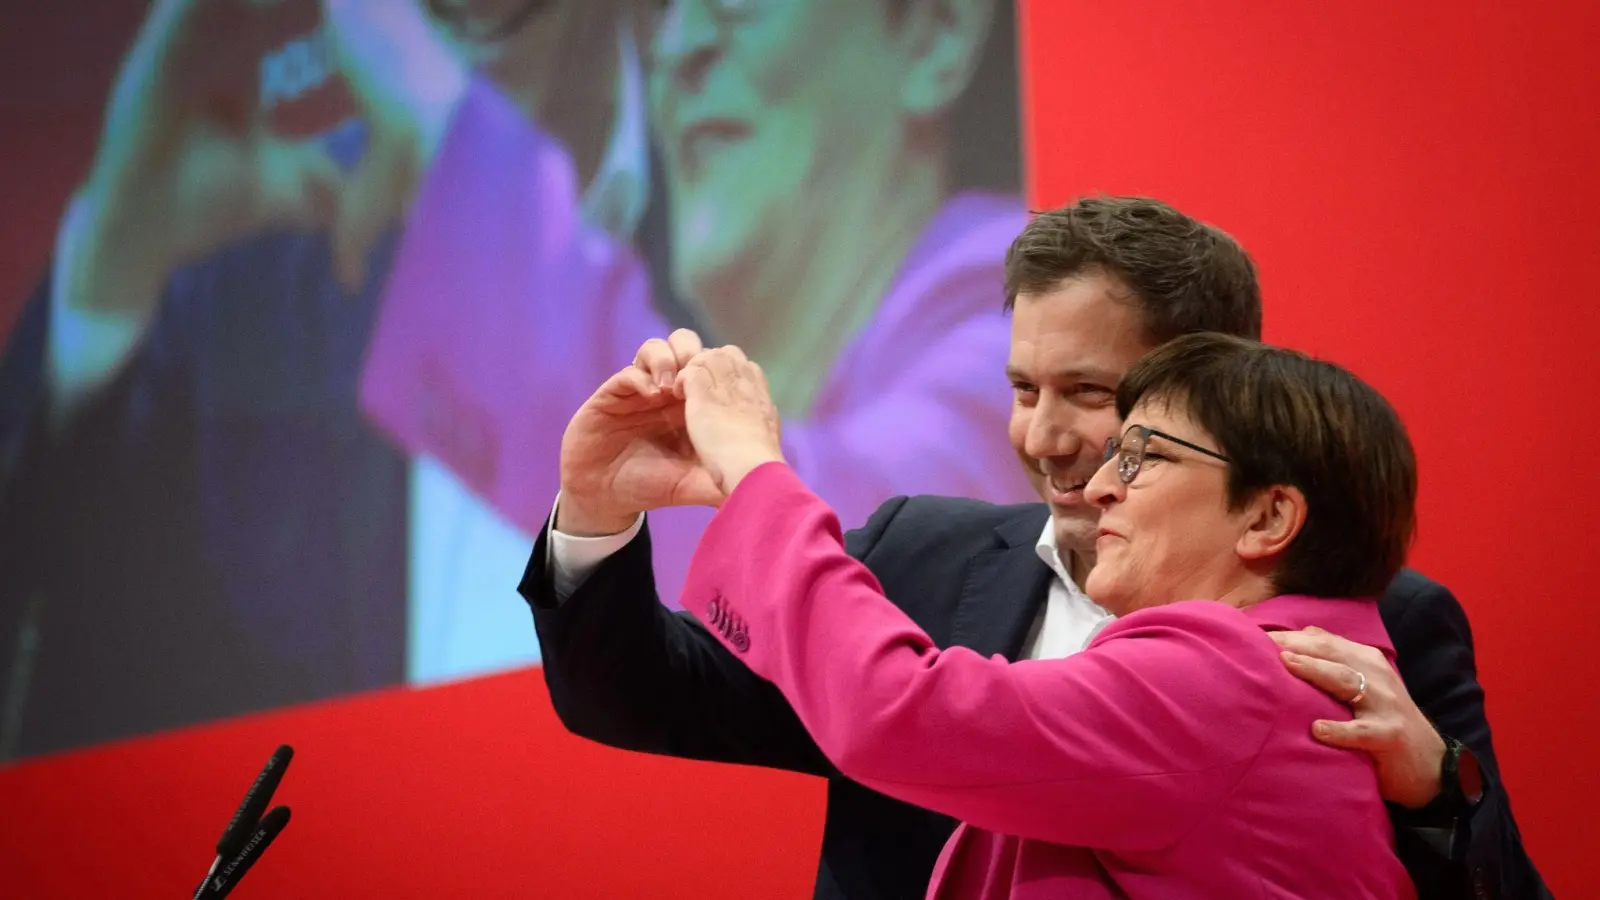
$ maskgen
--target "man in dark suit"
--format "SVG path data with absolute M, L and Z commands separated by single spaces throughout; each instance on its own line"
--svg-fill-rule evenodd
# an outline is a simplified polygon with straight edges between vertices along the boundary
M 0 760 L 402 682 L 407 678 L 407 570 L 425 541 L 412 528 L 418 466 L 362 415 L 357 387 L 399 240 L 401 211 L 467 103 L 490 94 L 563 140 L 586 184 L 601 191 L 600 165 L 617 118 L 618 28 L 649 11 L 638 1 L 527 3 L 496 11 L 374 0 L 336 5 L 316 34 L 338 45 L 336 77 L 350 89 L 358 114 L 302 140 L 268 127 L 253 77 L 223 78 L 232 65 L 255 65 L 240 45 L 279 6 L 180 1 L 155 5 L 119 71 L 95 161 L 60 225 L 54 266 L 0 346 Z M 561 101 L 553 100 L 545 64 L 565 78 Z
M 1139 357 L 1178 334 L 1209 330 L 1259 337 L 1260 303 L 1253 264 L 1233 239 L 1154 200 L 1094 198 L 1037 218 L 1008 253 L 1006 290 L 1014 321 L 1008 374 L 1016 397 L 1010 438 L 1046 504 L 1003 507 L 957 499 L 918 497 L 891 500 L 847 538 L 848 550 L 874 572 L 887 594 L 938 642 L 1014 658 L 1058 658 L 1080 650 L 1110 617 L 1078 588 L 1092 564 L 1098 513 L 1083 500 L 1083 488 L 1119 427 L 1112 400 L 1117 380 Z M 644 512 L 670 504 L 720 502 L 712 481 L 675 434 L 683 409 L 671 386 L 678 368 L 702 348 L 697 335 L 683 331 L 643 346 L 635 363 L 660 387 L 642 396 L 621 376 L 608 381 L 574 417 L 562 448 L 561 498 L 536 544 L 520 590 L 532 607 L 552 701 L 570 731 L 621 748 L 697 759 L 769 766 L 827 777 L 829 802 L 815 895 L 830 898 L 920 897 L 953 822 L 846 781 L 820 752 L 777 690 L 747 670 L 693 619 L 664 610 L 655 593 Z M 1396 826 L 1398 850 L 1424 897 L 1536 897 L 1548 894 L 1523 848 L 1495 761 L 1465 615 L 1448 590 L 1408 570 L 1391 585 L 1380 605 L 1397 650 L 1403 685 L 1348 642 L 1318 632 L 1287 635 L 1291 669 L 1350 705 L 1362 724 L 1354 738 L 1347 723 L 1319 723 L 1313 733 L 1329 743 L 1358 744 L 1372 754 Z

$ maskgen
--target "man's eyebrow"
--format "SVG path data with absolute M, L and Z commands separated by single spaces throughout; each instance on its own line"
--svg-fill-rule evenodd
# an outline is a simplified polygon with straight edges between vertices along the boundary
M 1086 368 L 1069 368 L 1049 372 L 1044 379 L 1048 381 L 1084 381 L 1105 383 L 1109 385 L 1115 385 L 1119 379 L 1108 371 Z M 1034 378 L 1015 366 L 1008 364 L 1006 368 L 1007 378 L 1013 381 L 1034 382 Z

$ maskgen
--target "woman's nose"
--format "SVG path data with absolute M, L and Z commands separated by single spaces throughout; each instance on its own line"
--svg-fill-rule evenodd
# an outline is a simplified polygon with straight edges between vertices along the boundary
M 1118 469 L 1118 458 L 1114 454 L 1111 459 L 1106 460 L 1090 480 L 1085 488 L 1085 497 L 1093 506 L 1103 509 L 1122 499 L 1126 486 L 1122 481 Z

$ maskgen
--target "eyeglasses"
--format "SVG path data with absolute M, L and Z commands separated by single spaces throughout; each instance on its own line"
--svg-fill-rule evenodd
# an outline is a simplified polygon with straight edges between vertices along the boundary
M 713 40 L 720 45 L 730 41 L 740 31 L 765 18 L 785 2 L 792 4 L 803 0 L 661 0 L 656 6 L 648 26 L 650 38 L 646 45 L 645 60 L 653 68 L 670 69 L 683 60 L 697 58 L 694 49 L 704 49 L 704 44 Z M 702 24 L 690 30 L 685 24 L 691 5 L 702 12 L 695 19 Z
M 772 0 L 700 0 L 703 6 L 717 24 L 724 28 L 742 23 L 768 10 L 772 5 Z M 654 14 L 654 30 L 659 31 L 661 27 L 674 12 L 682 13 L 682 7 L 686 0 L 661 0 Z
M 1230 461 L 1226 456 L 1169 434 L 1141 425 L 1134 425 L 1129 427 L 1121 438 L 1107 438 L 1104 450 L 1104 460 L 1109 461 L 1116 456 L 1118 474 L 1123 484 L 1131 484 L 1140 472 L 1146 456 L 1146 450 L 1151 436 L 1158 437 L 1226 463 Z
M 736 18 L 760 11 L 760 9 L 771 5 L 769 0 L 705 0 L 705 5 L 712 14 L 720 19 Z M 667 7 L 682 0 L 667 0 L 662 6 Z
M 504 40 L 521 30 L 535 15 L 547 11 L 551 4 L 550 0 L 527 0 L 503 14 L 497 21 L 474 15 L 464 7 L 441 0 L 427 0 L 427 8 L 436 20 L 446 29 L 462 40 L 489 43 Z

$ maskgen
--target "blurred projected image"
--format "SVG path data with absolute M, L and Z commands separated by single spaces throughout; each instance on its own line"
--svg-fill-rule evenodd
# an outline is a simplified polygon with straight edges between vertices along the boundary
M 538 662 L 530 619 L 514 588 L 557 493 L 559 440 L 570 413 L 647 338 L 687 324 L 715 343 L 738 343 L 763 365 L 785 414 L 789 458 L 852 525 L 893 494 L 933 492 L 1020 501 L 1030 494 L 1003 434 L 1011 398 L 1003 376 L 1008 323 L 1000 312 L 1002 254 L 1021 225 L 1013 16 L 1008 3 L 971 0 L 163 0 L 154 4 L 115 75 L 94 160 L 54 228 L 55 252 L 0 358 L 0 760 L 385 685 L 434 682 Z M 661 595 L 674 598 L 709 509 L 652 514 Z

